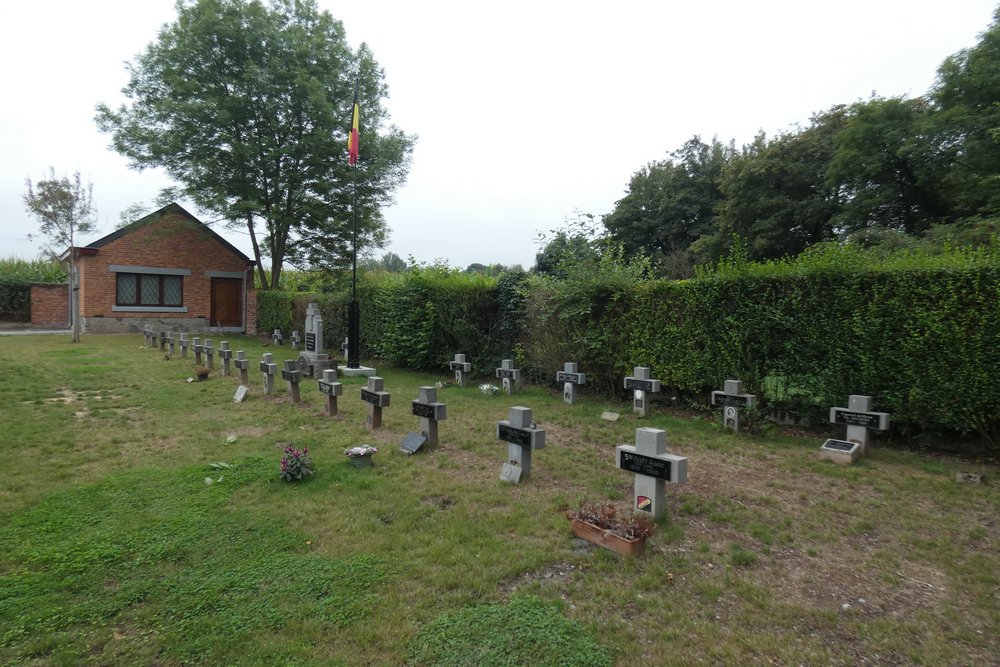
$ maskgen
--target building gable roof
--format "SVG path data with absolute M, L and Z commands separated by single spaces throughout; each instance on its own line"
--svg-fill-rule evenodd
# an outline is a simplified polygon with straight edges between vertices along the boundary
M 199 226 L 214 239 L 235 255 L 249 263 L 254 263 L 251 259 L 225 239 L 186 210 L 177 203 L 171 203 L 95 241 L 80 249 L 85 251 L 80 254 L 86 254 L 85 249 L 97 250 L 103 246 L 145 226 L 158 221 L 168 215 L 178 215 L 187 219 Z

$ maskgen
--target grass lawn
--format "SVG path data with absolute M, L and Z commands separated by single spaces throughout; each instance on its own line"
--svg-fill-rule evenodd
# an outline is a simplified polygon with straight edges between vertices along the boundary
M 0 664 L 610 665 L 719 663 L 840 664 L 998 664 L 1000 657 L 1000 490 L 994 470 L 878 445 L 853 468 L 817 460 L 823 435 L 780 431 L 757 437 L 722 433 L 713 414 L 657 409 L 651 419 L 636 420 L 627 403 L 587 398 L 576 406 L 565 406 L 555 388 L 526 387 L 513 397 L 484 395 L 474 386 L 444 388 L 437 397 L 448 406 L 439 448 L 408 457 L 397 450 L 404 435 L 419 426 L 408 407 L 420 386 L 451 379 L 377 365 L 392 399 L 379 433 L 365 431 L 359 379 L 345 379 L 339 418 L 325 418 L 315 380 L 302 383 L 303 404 L 292 404 L 279 377 L 275 396 L 262 397 L 256 364 L 266 347 L 255 339 L 227 338 L 251 358 L 251 395 L 244 404 L 231 401 L 240 376 L 220 377 L 220 359 L 209 381 L 187 383 L 194 361 L 142 348 L 142 335 L 88 336 L 76 346 L 65 336 L 0 337 Z M 631 502 L 632 475 L 614 468 L 614 445 L 632 441 L 638 425 L 667 429 L 669 451 L 689 457 L 689 483 L 668 489 L 668 512 L 641 558 L 623 558 L 574 539 L 564 513 L 588 501 Z M 546 434 L 546 448 L 534 453 L 531 479 L 515 487 L 498 481 L 507 446 L 495 440 L 495 426 L 513 404 L 529 406 Z M 318 473 L 300 484 L 278 480 L 281 442 L 309 448 Z M 351 467 L 342 450 L 366 442 L 380 447 L 370 470 Z M 979 485 L 955 482 L 956 471 L 985 472 L 994 483 Z M 296 352 L 268 347 L 279 364 Z M 609 409 L 623 413 L 617 424 L 599 419 Z

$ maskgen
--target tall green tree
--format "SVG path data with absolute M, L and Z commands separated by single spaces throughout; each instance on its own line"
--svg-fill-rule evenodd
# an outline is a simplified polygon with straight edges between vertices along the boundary
M 603 218 L 609 241 L 621 245 L 627 254 L 642 253 L 661 260 L 674 253 L 685 252 L 699 237 L 715 233 L 715 212 L 723 197 L 720 187 L 724 167 L 736 152 L 732 144 L 723 144 L 714 138 L 708 145 L 695 135 L 666 160 L 649 164 L 632 176 L 626 196 L 615 204 L 614 210 Z
M 1000 8 L 997 8 L 993 21 L 974 47 L 960 51 L 946 59 L 939 69 L 936 83 L 930 97 L 936 106 L 934 121 L 938 151 L 949 166 L 941 184 L 953 218 L 1000 215 Z
M 710 246 L 716 249 L 714 256 L 701 257 L 705 260 L 719 260 L 718 252 L 728 248 L 732 238 L 739 237 L 746 241 L 749 260 L 767 260 L 800 253 L 812 244 L 833 238 L 832 218 L 840 212 L 842 205 L 840 186 L 827 180 L 827 169 L 835 151 L 834 139 L 845 123 L 846 109 L 843 105 L 814 115 L 809 126 L 768 139 L 762 133 L 726 165 L 721 185 L 724 198 L 718 210 L 719 238 Z
M 40 233 L 48 242 L 44 252 L 48 257 L 58 257 L 68 250 L 70 269 L 71 310 L 73 341 L 80 342 L 80 331 L 78 293 L 78 283 L 76 271 L 76 243 L 78 235 L 94 231 L 96 223 L 96 211 L 93 204 L 92 183 L 83 184 L 79 171 L 75 172 L 72 179 L 65 176 L 57 178 L 54 169 L 50 168 L 49 178 L 33 183 L 30 178 L 26 180 L 27 193 L 22 196 L 27 211 L 38 220 Z
M 365 44 L 353 53 L 346 41 L 343 25 L 310 0 L 181 0 L 177 7 L 178 15 L 129 67 L 130 79 L 123 92 L 129 101 L 114 110 L 101 103 L 96 110 L 99 129 L 111 134 L 113 149 L 128 157 L 133 168 L 163 167 L 197 206 L 249 232 L 263 287 L 278 289 L 283 264 L 337 266 L 350 262 L 352 242 L 352 173 L 347 160 L 347 134 L 351 123 L 355 82 L 357 78 L 361 118 L 360 158 L 357 164 L 357 230 L 359 247 L 383 246 L 386 232 L 381 210 L 405 179 L 415 138 L 390 125 L 382 102 L 388 96 L 383 73 Z M 270 272 L 266 271 L 261 258 L 270 258 Z

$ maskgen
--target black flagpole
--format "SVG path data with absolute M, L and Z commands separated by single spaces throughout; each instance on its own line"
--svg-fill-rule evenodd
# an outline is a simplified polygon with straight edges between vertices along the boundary
M 353 191 L 352 208 L 352 299 L 349 305 L 348 322 L 348 349 L 347 368 L 356 369 L 360 367 L 360 347 L 359 343 L 360 331 L 360 308 L 357 298 L 357 191 L 356 183 L 357 171 L 357 159 L 353 165 L 352 180 Z M 355 86 L 355 104 L 357 104 L 358 81 L 356 77 Z

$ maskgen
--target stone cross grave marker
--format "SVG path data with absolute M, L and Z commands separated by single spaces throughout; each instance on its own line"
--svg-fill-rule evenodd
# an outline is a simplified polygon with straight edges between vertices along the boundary
M 144 325 L 142 332 L 144 337 L 143 347 L 151 347 L 150 339 L 151 341 L 151 325 Z
M 228 341 L 220 341 L 219 356 L 222 361 L 222 373 L 223 377 L 228 377 L 230 374 L 230 364 L 232 357 L 232 352 Z
M 361 388 L 361 399 L 368 404 L 365 425 L 368 430 L 376 430 L 381 428 L 382 424 L 382 409 L 390 405 L 390 393 L 384 390 L 384 379 L 377 376 L 368 376 L 367 388 Z
M 195 364 L 201 367 L 202 363 L 202 355 L 203 349 L 201 339 L 198 337 L 193 337 L 193 347 L 195 358 Z
M 246 356 L 246 352 L 243 350 L 238 350 L 236 353 L 236 357 L 233 363 L 240 372 L 240 385 L 249 387 L 249 377 L 248 379 L 249 362 Z
M 159 352 L 166 352 L 166 345 L 167 335 L 166 331 L 161 331 L 159 335 Z
M 206 366 L 210 369 L 214 369 L 214 355 L 215 351 L 213 347 L 211 339 L 206 338 L 204 341 L 204 351 L 206 358 Z
M 450 367 L 455 373 L 455 383 L 460 387 L 465 388 L 467 384 L 467 379 L 466 375 L 471 372 L 472 363 L 466 362 L 466 354 L 457 354 L 456 352 L 454 360 L 449 363 Z
M 280 329 L 274 329 L 272 336 L 272 339 L 275 345 L 281 346 L 283 342 L 283 337 L 282 333 Z
M 346 361 L 348 356 L 349 344 L 349 338 L 345 337 L 341 346 L 341 355 L 342 359 Z
M 301 402 L 299 384 L 301 380 L 301 373 L 298 369 L 296 361 L 287 359 L 284 363 L 284 367 L 281 373 L 283 379 L 287 381 L 288 393 L 295 404 Z
M 497 438 L 508 444 L 507 459 L 501 469 L 500 480 L 516 484 L 530 476 L 531 466 L 531 454 L 533 450 L 544 448 L 545 444 L 545 431 L 536 427 L 532 418 L 532 410 L 526 407 L 516 406 L 509 409 L 508 419 L 499 421 L 497 425 Z
M 269 353 L 264 353 L 259 366 L 263 374 L 264 395 L 268 395 L 272 393 L 274 388 L 274 379 L 277 372 L 277 364 L 274 363 L 273 354 Z
M 501 379 L 503 391 L 508 395 L 512 395 L 516 387 L 516 383 L 520 378 L 520 370 L 513 367 L 513 361 L 510 359 L 503 359 L 500 368 L 496 368 L 496 377 Z
M 338 415 L 338 396 L 343 395 L 343 383 L 337 382 L 338 376 L 338 372 L 336 368 L 322 370 L 322 378 L 318 382 L 318 390 L 325 395 L 325 411 L 327 416 L 332 417 Z
M 725 380 L 723 391 L 711 391 L 711 404 L 723 407 L 723 426 L 738 433 L 740 429 L 740 414 L 739 409 L 743 407 L 753 407 L 756 403 L 756 395 L 743 393 L 743 382 L 738 380 Z
M 578 364 L 575 362 L 565 362 L 563 371 L 557 372 L 557 382 L 563 383 L 563 402 L 572 405 L 576 404 L 578 386 L 586 383 L 586 374 L 578 372 Z
M 179 342 L 181 349 L 181 354 L 182 358 L 187 358 L 189 343 L 186 333 L 181 333 Z
M 849 395 L 848 408 L 830 407 L 830 422 L 836 424 L 843 424 L 847 425 L 846 434 L 846 440 L 860 445 L 860 455 L 865 454 L 869 440 L 869 429 L 886 430 L 889 426 L 889 413 L 871 411 L 871 396 Z
M 292 350 L 299 350 L 300 348 L 301 338 L 299 333 L 297 330 L 293 330 L 290 338 Z
M 313 302 L 308 304 L 305 319 L 305 341 L 304 350 L 299 357 L 304 374 L 313 377 L 318 377 L 322 371 L 330 367 L 331 363 L 329 355 L 323 352 L 323 321 L 321 311 L 317 303 Z
M 655 520 L 661 518 L 665 512 L 665 482 L 678 483 L 688 481 L 688 458 L 667 453 L 666 444 L 666 430 L 645 427 L 636 429 L 636 445 L 623 444 L 616 447 L 616 468 L 635 473 L 634 494 L 634 509 L 650 513 Z
M 417 399 L 411 401 L 411 413 L 420 418 L 420 434 L 426 438 L 426 444 L 431 447 L 439 445 L 438 430 L 438 422 L 447 419 L 446 404 L 437 401 L 436 388 L 432 386 L 420 386 Z
M 175 334 L 171 331 L 168 335 L 168 350 L 170 355 L 173 356 L 175 349 Z
M 643 418 L 648 417 L 649 411 L 648 398 L 647 394 L 652 393 L 659 393 L 661 390 L 661 384 L 659 379 L 650 379 L 650 367 L 634 367 L 633 376 L 626 377 L 624 381 L 624 388 L 633 391 L 633 411 Z

